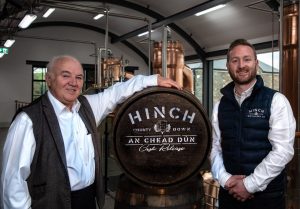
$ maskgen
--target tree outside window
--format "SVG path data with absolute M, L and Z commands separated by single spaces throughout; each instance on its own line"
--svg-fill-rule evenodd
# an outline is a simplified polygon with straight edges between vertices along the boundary
M 46 92 L 47 88 L 45 80 L 45 75 L 47 71 L 47 68 L 45 67 L 33 67 L 33 71 L 32 88 L 32 101 L 39 97 L 45 92 Z
M 264 85 L 270 88 L 277 90 L 279 90 L 279 51 L 275 51 L 277 52 L 261 53 L 257 55 L 259 63 L 259 67 L 258 74 L 261 75 L 264 81 Z M 232 81 L 227 70 L 226 65 L 226 59 L 220 59 L 218 60 L 214 60 L 213 63 L 213 104 L 215 104 L 221 98 L 222 94 L 220 93 L 220 89 L 222 88 L 230 82 Z
M 47 91 L 47 87 L 45 79 L 45 75 L 47 71 L 46 64 L 48 63 L 43 63 L 45 64 L 40 64 L 32 65 L 32 101 L 33 101 L 42 95 Z M 84 77 L 84 82 L 82 91 L 84 91 L 95 84 L 95 65 L 91 65 L 85 64 L 83 65 Z

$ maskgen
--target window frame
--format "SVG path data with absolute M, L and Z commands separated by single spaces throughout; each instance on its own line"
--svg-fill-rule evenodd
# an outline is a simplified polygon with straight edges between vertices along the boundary
M 96 65 L 94 64 L 82 64 L 84 76 L 84 83 L 82 89 L 82 93 L 90 87 L 92 87 L 96 80 Z M 42 61 L 36 61 L 28 60 L 27 59 L 26 64 L 31 65 L 31 73 L 32 77 L 31 86 L 31 101 L 34 101 L 34 81 L 35 83 L 34 74 L 34 69 L 37 68 L 46 68 L 45 75 L 47 71 L 47 66 L 48 62 Z M 88 78 L 87 74 L 92 75 L 94 75 L 93 79 L 89 80 L 86 79 Z M 37 80 L 40 82 L 45 82 L 45 86 L 46 84 L 45 78 L 42 80 Z M 45 90 L 41 95 L 45 93 L 47 91 Z M 89 78 L 91 78 L 90 76 Z

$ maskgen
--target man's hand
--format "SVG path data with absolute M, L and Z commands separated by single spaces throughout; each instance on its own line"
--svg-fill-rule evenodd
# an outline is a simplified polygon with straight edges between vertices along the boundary
M 233 195 L 233 197 L 240 201 L 245 201 L 245 200 L 253 198 L 253 195 L 247 191 L 244 185 L 243 180 L 246 177 L 243 175 L 232 175 L 227 181 L 225 185 L 225 188 L 229 190 L 229 194 Z
M 238 180 L 241 180 L 245 178 L 245 175 L 233 175 L 226 181 L 225 185 L 225 189 L 230 190 L 232 188 L 237 184 Z
M 173 80 L 169 78 L 165 78 L 158 74 L 157 79 L 158 86 L 167 87 L 174 87 L 180 90 L 183 88 L 178 84 L 178 83 Z

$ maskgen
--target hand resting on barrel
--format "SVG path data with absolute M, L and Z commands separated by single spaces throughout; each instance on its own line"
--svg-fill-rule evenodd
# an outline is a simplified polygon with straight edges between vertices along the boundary
M 162 77 L 162 76 L 158 74 L 157 78 L 157 82 L 158 86 L 165 87 L 174 87 L 180 90 L 182 90 L 182 86 L 181 86 L 175 81 L 169 78 Z

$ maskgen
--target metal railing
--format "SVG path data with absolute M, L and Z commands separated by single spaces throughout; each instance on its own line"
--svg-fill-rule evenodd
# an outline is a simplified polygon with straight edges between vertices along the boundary
M 203 178 L 203 184 L 205 203 L 205 209 L 218 209 L 218 198 L 219 188 L 220 186 L 217 181 L 214 180 L 210 172 L 206 172 L 202 174 Z
M 214 182 L 210 182 L 204 181 L 204 188 L 208 188 L 207 192 L 206 189 L 204 190 L 205 204 L 205 209 L 217 209 L 218 207 L 218 199 L 219 185 L 218 185 Z
M 15 100 L 15 111 L 17 112 L 19 108 L 21 108 L 28 105 L 30 103 L 28 102 L 27 102 Z

